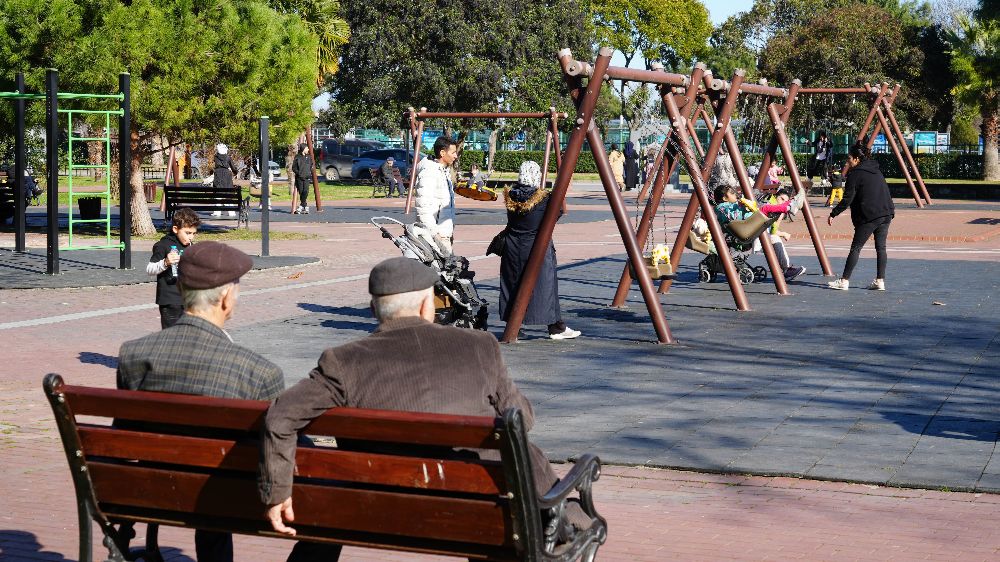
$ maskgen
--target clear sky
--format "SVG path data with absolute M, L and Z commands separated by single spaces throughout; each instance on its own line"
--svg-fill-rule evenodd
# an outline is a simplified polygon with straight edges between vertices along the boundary
M 711 20 L 714 25 L 718 25 L 723 22 L 730 16 L 736 13 L 749 10 L 753 4 L 752 0 L 744 0 L 740 1 L 728 0 L 702 0 L 710 14 Z

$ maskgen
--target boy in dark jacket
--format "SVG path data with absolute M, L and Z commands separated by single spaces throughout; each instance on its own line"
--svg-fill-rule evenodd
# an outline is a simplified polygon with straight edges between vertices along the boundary
M 184 307 L 178 284 L 177 266 L 185 249 L 192 244 L 201 220 L 191 208 L 182 208 L 175 212 L 172 219 L 171 231 L 153 246 L 152 256 L 146 270 L 149 275 L 155 275 L 157 279 L 156 302 L 159 306 L 161 318 L 161 328 L 165 329 L 174 325 L 183 313 Z

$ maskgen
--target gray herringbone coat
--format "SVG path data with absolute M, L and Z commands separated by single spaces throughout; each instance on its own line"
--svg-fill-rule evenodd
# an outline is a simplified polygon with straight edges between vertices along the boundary
M 284 388 L 283 375 L 280 368 L 256 353 L 232 342 L 226 332 L 206 320 L 185 314 L 180 319 L 175 326 L 123 344 L 120 349 L 117 376 L 117 387 L 123 389 L 168 392 L 237 399 L 274 400 Z

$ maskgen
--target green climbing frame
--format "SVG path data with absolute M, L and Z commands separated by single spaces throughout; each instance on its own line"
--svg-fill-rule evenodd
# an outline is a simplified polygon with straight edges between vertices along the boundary
M 77 250 L 108 249 L 112 248 L 123 249 L 123 242 L 112 243 L 111 206 L 111 115 L 122 116 L 122 110 L 92 110 L 60 109 L 59 112 L 68 116 L 69 146 L 67 159 L 69 208 L 68 213 L 68 246 L 61 248 L 68 251 Z M 80 169 L 97 169 L 104 170 L 104 190 L 97 192 L 92 191 L 74 192 L 74 171 Z M 73 120 L 75 115 L 102 115 L 104 119 L 104 137 L 80 137 L 74 136 Z M 104 142 L 104 164 L 77 164 L 74 160 L 74 142 Z M 103 218 L 91 219 L 74 218 L 74 204 L 78 197 L 103 197 L 103 208 L 107 210 Z M 74 227 L 78 225 L 92 224 L 103 223 L 105 232 L 105 243 L 80 246 L 74 245 Z

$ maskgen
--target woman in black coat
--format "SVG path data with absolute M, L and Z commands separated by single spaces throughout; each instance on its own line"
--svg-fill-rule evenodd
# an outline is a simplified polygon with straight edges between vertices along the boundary
M 894 215 L 894 206 L 888 186 L 877 162 L 870 157 L 870 150 L 864 143 L 860 142 L 851 147 L 848 158 L 850 168 L 847 176 L 844 197 L 832 211 L 827 222 L 832 226 L 834 218 L 850 207 L 852 220 L 855 230 L 851 248 L 841 278 L 827 283 L 831 288 L 839 290 L 848 290 L 850 277 L 857 262 L 861 250 L 869 238 L 874 235 L 877 259 L 877 276 L 868 288 L 874 290 L 885 291 L 885 273 L 887 261 L 886 243 L 889 227 Z
M 634 143 L 630 141 L 625 143 L 625 168 L 624 172 L 625 184 L 625 190 L 630 191 L 636 188 L 639 181 L 639 155 L 635 149 Z
M 214 158 L 213 181 L 213 187 L 220 188 L 219 187 L 232 189 L 233 185 L 233 177 L 238 171 L 228 152 L 228 147 L 221 143 L 216 145 L 216 153 Z
M 540 188 L 541 174 L 539 165 L 533 161 L 527 161 L 521 164 L 518 184 L 504 192 L 508 212 L 507 241 L 501 261 L 500 296 L 499 306 L 502 320 L 509 320 L 514 299 L 549 200 L 548 192 Z M 554 246 L 550 240 L 536 284 L 527 308 L 523 323 L 530 325 L 547 324 L 550 339 L 571 339 L 579 336 L 580 332 L 567 327 L 561 318 L 556 270 L 556 258 Z

